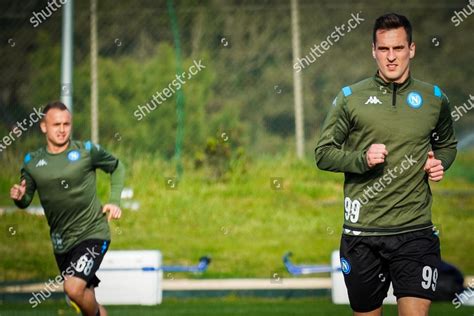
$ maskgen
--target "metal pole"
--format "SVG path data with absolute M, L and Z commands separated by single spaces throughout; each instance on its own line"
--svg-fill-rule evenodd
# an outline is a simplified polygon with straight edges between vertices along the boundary
M 74 0 L 69 0 L 63 5 L 62 26 L 62 44 L 61 77 L 61 89 L 60 93 L 62 102 L 66 105 L 71 113 L 73 112 L 73 101 L 72 97 L 73 89 L 73 66 L 72 68 L 73 60 L 73 12 Z
M 302 78 L 301 71 L 297 72 L 293 70 L 294 88 L 294 100 L 295 122 L 296 151 L 298 159 L 302 159 L 304 155 L 304 131 L 303 124 L 304 120 L 303 107 L 303 99 Z M 297 62 L 297 59 L 300 55 L 300 32 L 299 27 L 298 4 L 298 0 L 291 0 L 291 9 L 292 39 L 293 64 Z
M 91 0 L 91 5 L 90 9 L 91 17 L 90 23 L 91 35 L 91 45 L 90 49 L 91 59 L 91 138 L 94 143 L 99 143 L 99 136 L 98 129 L 99 125 L 98 120 L 99 113 L 98 112 L 98 84 L 97 61 L 98 50 L 97 45 L 97 0 Z
M 184 136 L 184 114 L 185 116 L 184 106 L 185 102 L 183 89 L 179 89 L 176 93 L 177 97 L 176 100 L 177 110 L 177 130 L 175 150 L 175 157 L 177 165 L 176 167 L 177 171 L 178 179 L 182 177 L 183 172 L 183 168 L 181 158 L 181 154 Z M 175 46 L 176 62 L 176 74 L 180 74 L 183 73 L 182 66 L 182 62 L 181 53 L 179 32 L 177 19 L 173 4 L 173 0 L 167 0 L 168 12 L 170 17 L 171 23 Z

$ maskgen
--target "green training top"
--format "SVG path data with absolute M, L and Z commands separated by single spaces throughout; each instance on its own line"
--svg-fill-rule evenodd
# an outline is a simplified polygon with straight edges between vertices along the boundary
M 102 207 L 96 193 L 96 169 L 99 168 L 106 172 L 111 174 L 111 194 L 110 203 L 119 206 L 124 177 L 124 168 L 118 159 L 108 153 L 99 146 L 89 142 L 71 141 L 67 149 L 61 153 L 55 154 L 49 153 L 45 147 L 25 156 L 23 166 L 21 170 L 21 180 L 26 179 L 26 191 L 24 197 L 19 201 L 13 200 L 19 208 L 26 208 L 32 201 L 35 190 L 37 190 L 50 228 L 50 235 L 55 253 L 65 253 L 78 243 L 87 239 L 99 239 L 110 240 L 110 233 L 107 221 L 107 214 L 102 213 Z
M 428 176 L 424 169 L 428 151 L 433 150 L 437 159 L 441 160 L 445 171 L 449 168 L 456 156 L 456 144 L 448 99 L 438 87 L 420 81 L 410 77 L 402 84 L 385 82 L 376 75 L 348 87 L 343 88 L 334 101 L 323 126 L 321 135 L 315 150 L 316 165 L 323 170 L 345 173 L 344 192 L 344 233 L 352 235 L 388 235 L 432 227 L 431 216 L 432 195 L 428 181 Z M 370 144 L 385 144 L 388 154 L 384 162 L 370 169 L 367 164 L 366 153 Z

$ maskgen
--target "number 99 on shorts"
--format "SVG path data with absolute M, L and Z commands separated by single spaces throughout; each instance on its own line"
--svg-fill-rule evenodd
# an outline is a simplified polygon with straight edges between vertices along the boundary
M 421 283 L 422 287 L 426 290 L 430 289 L 431 288 L 433 292 L 434 291 L 436 290 L 436 286 L 438 277 L 438 271 L 435 267 L 433 270 L 430 266 L 424 266 L 422 272 L 422 276 L 423 280 Z

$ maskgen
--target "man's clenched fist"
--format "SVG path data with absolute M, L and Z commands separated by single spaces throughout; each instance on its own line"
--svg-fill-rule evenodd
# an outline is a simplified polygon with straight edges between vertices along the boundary
M 429 151 L 428 154 L 428 158 L 425 164 L 424 169 L 427 174 L 428 174 L 429 178 L 429 180 L 434 181 L 436 182 L 441 181 L 444 176 L 444 168 L 441 163 L 441 161 L 435 158 L 434 153 L 433 151 Z
M 13 185 L 13 186 L 10 191 L 10 197 L 14 200 L 20 201 L 23 197 L 26 191 L 26 180 L 23 179 L 20 184 L 20 185 L 17 184 Z
M 388 154 L 388 150 L 387 152 L 386 147 L 384 144 L 372 144 L 369 148 L 366 154 L 366 158 L 369 168 L 373 168 L 375 165 L 379 164 L 384 163 L 385 159 L 385 158 Z
M 108 211 L 108 221 L 112 220 L 113 219 L 119 219 L 121 216 L 122 211 L 121 211 L 120 207 L 117 206 L 113 204 L 106 204 L 105 206 L 104 204 L 102 211 L 103 213 L 107 213 Z

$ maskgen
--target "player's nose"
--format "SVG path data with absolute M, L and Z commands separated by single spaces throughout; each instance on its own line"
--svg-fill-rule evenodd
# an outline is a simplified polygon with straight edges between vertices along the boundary
M 387 56 L 388 61 L 392 62 L 395 61 L 396 57 L 396 56 L 393 50 L 391 49 L 390 49 Z

